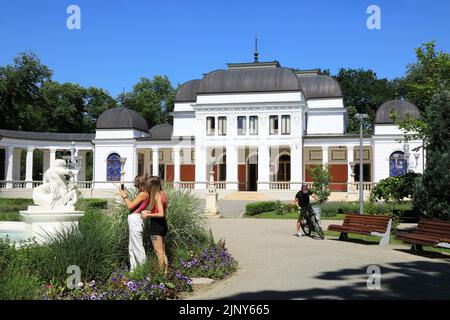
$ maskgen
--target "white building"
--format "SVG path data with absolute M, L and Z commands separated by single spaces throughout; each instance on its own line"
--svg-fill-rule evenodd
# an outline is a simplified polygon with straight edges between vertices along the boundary
M 126 182 L 130 183 L 136 175 L 144 173 L 159 175 L 167 182 L 179 187 L 196 189 L 201 196 L 206 188 L 210 170 L 214 172 L 214 180 L 221 194 L 237 191 L 275 192 L 279 195 L 285 194 L 289 197 L 304 183 L 312 182 L 307 168 L 320 164 L 329 164 L 332 180 L 331 190 L 345 196 L 356 192 L 358 187 L 354 182 L 359 179 L 359 135 L 346 133 L 348 116 L 339 84 L 330 77 L 318 74 L 318 70 L 300 71 L 282 67 L 277 61 L 270 62 L 229 64 L 227 70 L 216 70 L 204 75 L 202 79 L 187 81 L 177 90 L 172 124 L 161 124 L 149 129 L 145 120 L 133 110 L 122 108 L 108 109 L 98 118 L 95 134 L 42 133 L 0 130 L 0 147 L 5 150 L 5 166 L 3 178 L 0 182 L 0 196 L 26 195 L 39 181 L 33 181 L 33 153 L 37 148 L 44 151 L 43 172 L 56 156 L 56 150 L 69 150 L 74 140 L 76 156 L 82 159 L 82 168 L 78 177 L 79 188 L 88 196 L 106 196 L 115 194 L 122 171 Z M 403 134 L 393 123 L 389 116 L 392 109 L 404 118 L 406 114 L 416 117 L 420 116 L 417 108 L 409 102 L 397 100 L 387 102 L 379 107 L 376 115 L 374 135 L 364 135 L 363 165 L 364 187 L 368 191 L 378 180 L 405 172 L 407 166 L 418 173 L 424 170 L 424 154 L 412 150 L 421 145 L 421 141 L 409 141 L 410 157 L 407 165 L 405 160 Z M 93 153 L 93 181 L 85 181 L 87 152 Z M 21 174 L 21 157 L 25 157 L 25 175 Z M 123 169 L 120 162 L 121 158 L 126 158 Z

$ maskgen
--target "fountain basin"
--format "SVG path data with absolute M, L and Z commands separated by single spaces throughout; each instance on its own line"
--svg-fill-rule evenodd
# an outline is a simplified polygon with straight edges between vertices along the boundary
M 24 224 L 25 226 L 23 231 L 25 239 L 30 238 L 35 238 L 38 243 L 43 243 L 51 236 L 68 229 L 78 226 L 79 219 L 84 216 L 84 211 L 79 211 L 75 210 L 74 206 L 68 206 L 61 208 L 54 208 L 43 206 L 29 206 L 27 211 L 20 211 L 20 214 L 23 218 Z

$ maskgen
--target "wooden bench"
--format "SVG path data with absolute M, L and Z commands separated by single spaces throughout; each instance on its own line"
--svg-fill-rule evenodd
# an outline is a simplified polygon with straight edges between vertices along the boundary
M 450 248 L 450 222 L 446 221 L 435 220 L 427 219 L 421 219 L 418 224 L 416 230 L 411 232 L 401 231 L 397 232 L 396 238 L 404 242 L 412 244 L 412 250 L 422 250 L 422 246 L 442 247 L 446 248 Z
M 389 243 L 391 229 L 392 223 L 392 219 L 388 216 L 357 214 L 346 214 L 342 225 L 329 225 L 328 230 L 332 231 L 336 231 L 341 233 L 339 239 L 344 240 L 348 238 L 348 233 L 352 233 L 365 235 L 376 236 L 381 238 L 379 245 L 388 245 Z

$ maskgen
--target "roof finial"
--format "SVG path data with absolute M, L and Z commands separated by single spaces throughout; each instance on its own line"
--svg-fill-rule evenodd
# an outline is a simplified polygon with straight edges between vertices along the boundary
M 259 35 L 255 34 L 255 44 L 254 59 L 254 63 L 259 63 L 258 58 L 259 55 L 258 50 L 258 36 Z

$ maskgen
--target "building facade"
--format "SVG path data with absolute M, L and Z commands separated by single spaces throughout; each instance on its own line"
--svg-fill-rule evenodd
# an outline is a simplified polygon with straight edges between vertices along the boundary
M 90 196 L 106 196 L 115 192 L 121 180 L 130 185 L 136 175 L 146 173 L 160 176 L 175 187 L 195 189 L 201 195 L 206 188 L 211 175 L 217 188 L 223 192 L 250 191 L 285 193 L 290 195 L 304 183 L 311 183 L 310 168 L 328 163 L 332 180 L 331 191 L 346 194 L 357 193 L 359 177 L 359 134 L 347 134 L 348 116 L 339 84 L 333 79 L 314 70 L 301 71 L 283 67 L 276 61 L 271 62 L 228 64 L 227 69 L 211 71 L 199 79 L 188 81 L 177 90 L 173 113 L 173 125 L 161 124 L 149 129 L 145 120 L 132 109 L 116 108 L 105 111 L 97 120 L 96 132 L 92 134 L 41 133 L 1 130 L 0 147 L 4 149 L 5 164 L 3 178 L 0 183 L 1 195 L 27 190 L 40 183 L 38 177 L 33 177 L 33 151 L 43 149 L 43 172 L 57 156 L 57 151 L 72 150 L 81 162 L 81 168 L 77 180 L 80 189 Z M 364 189 L 368 191 L 378 180 L 405 173 L 407 169 L 422 173 L 425 163 L 425 154 L 413 150 L 422 145 L 422 141 L 412 140 L 406 145 L 401 141 L 405 136 L 394 124 L 390 116 L 394 111 L 402 118 L 407 116 L 420 117 L 417 107 L 406 101 L 396 100 L 385 102 L 377 111 L 373 135 L 364 135 L 362 156 Z M 92 179 L 86 182 L 86 165 L 88 152 L 93 163 Z

